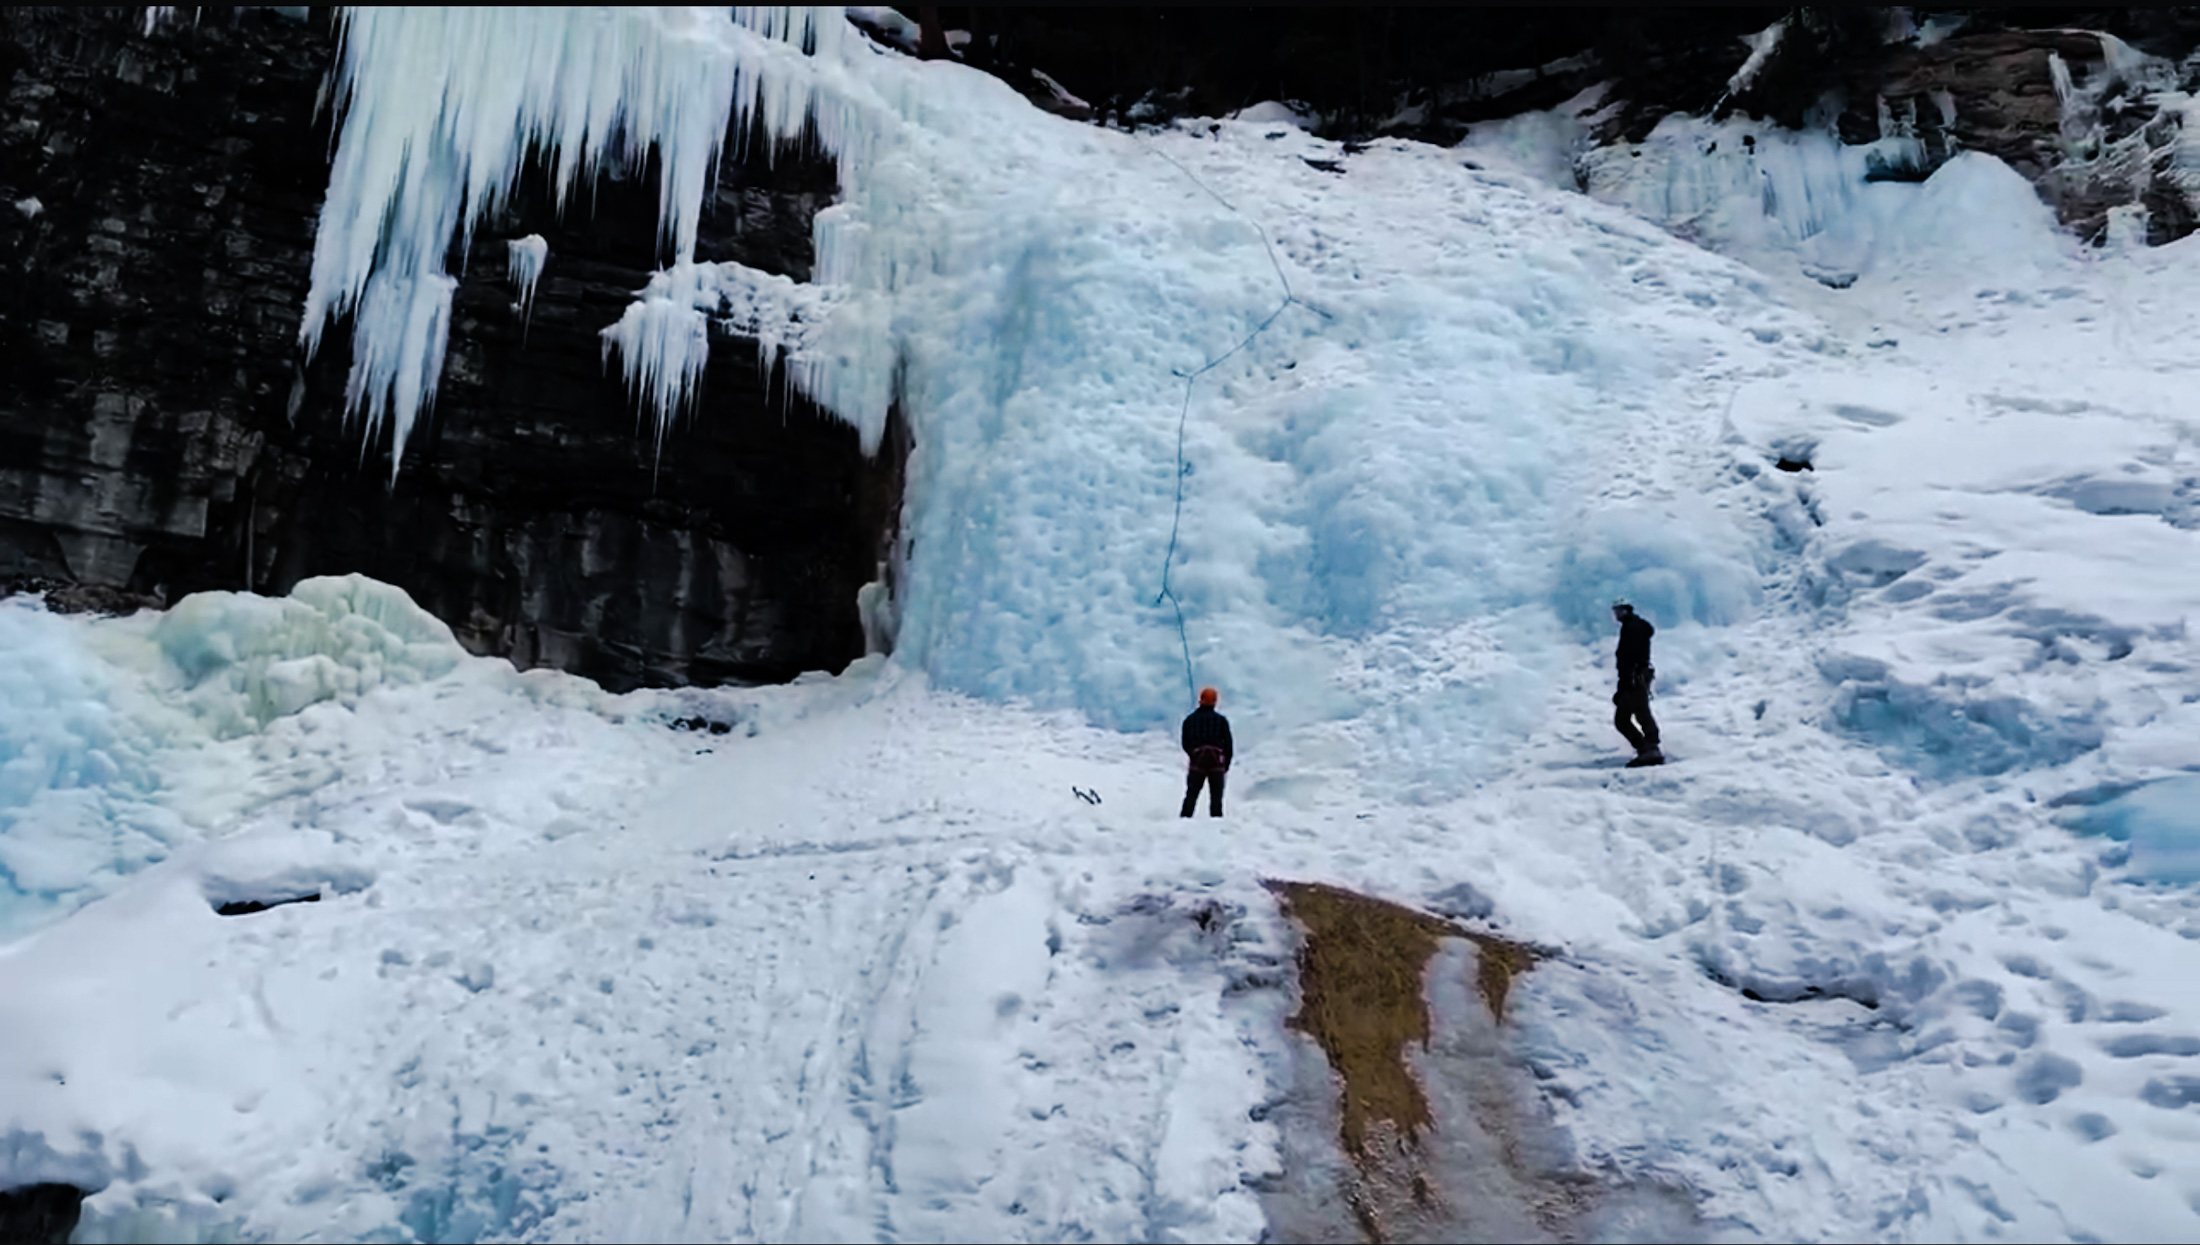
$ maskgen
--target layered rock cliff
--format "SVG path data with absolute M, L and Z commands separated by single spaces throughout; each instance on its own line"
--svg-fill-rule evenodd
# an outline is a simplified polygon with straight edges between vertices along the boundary
M 361 571 L 405 588 L 476 651 L 583 673 L 610 685 L 779 680 L 808 669 L 836 669 L 865 650 L 856 594 L 877 575 L 899 500 L 899 442 L 866 460 L 853 430 L 806 404 L 759 368 L 753 342 L 716 342 L 697 408 L 660 446 L 642 434 L 635 405 L 603 365 L 600 338 L 656 266 L 654 176 L 598 182 L 591 202 L 559 219 L 545 194 L 530 190 L 476 243 L 458 291 L 443 386 L 392 483 L 386 447 L 366 452 L 343 416 L 344 348 L 336 343 L 303 368 L 297 338 L 330 139 L 316 104 L 332 51 L 327 24 L 262 10 L 213 11 L 151 32 L 110 10 L 12 10 L 0 19 L 0 97 L 7 101 L 0 170 L 0 252 L 12 275 L 0 304 L 0 578 L 115 607 L 218 588 L 280 593 L 307 575 Z M 811 217 L 835 192 L 831 165 L 784 151 L 776 161 L 726 162 L 698 256 L 808 279 Z M 547 240 L 549 261 L 528 308 L 506 278 L 506 240 L 531 235 Z

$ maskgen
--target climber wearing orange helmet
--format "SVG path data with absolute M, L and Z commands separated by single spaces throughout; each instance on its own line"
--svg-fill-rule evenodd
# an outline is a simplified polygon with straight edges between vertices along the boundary
M 1181 810 L 1181 817 L 1191 818 L 1202 786 L 1206 786 L 1210 796 L 1210 817 L 1221 817 L 1225 777 L 1234 755 L 1234 746 L 1228 721 L 1214 709 L 1218 699 L 1217 689 L 1209 686 L 1199 692 L 1199 707 L 1184 720 L 1181 734 L 1182 746 L 1189 759 L 1187 787 Z

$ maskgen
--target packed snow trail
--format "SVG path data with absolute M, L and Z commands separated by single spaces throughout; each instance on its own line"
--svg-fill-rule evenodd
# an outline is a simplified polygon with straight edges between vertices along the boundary
M 397 592 L 361 580 L 311 581 L 286 601 L 206 593 L 164 614 L 95 621 L 0 605 L 0 1069 L 0 1186 L 59 1179 L 95 1189 L 79 1238 L 426 1239 L 1258 1239 L 1309 1051 L 1284 1029 L 1292 937 L 1260 879 L 1322 880 L 1411 904 L 1478 894 L 1506 934 L 1560 951 L 1516 985 L 1508 1050 L 1529 1068 L 1577 1176 L 1684 1191 L 1718 1240 L 2186 1239 L 2198 1213 L 2195 826 L 2177 801 L 2200 739 L 2189 358 L 2200 247 L 2081 254 L 2006 168 L 1966 157 L 1921 185 L 1848 182 L 1829 150 L 1759 131 L 1764 167 L 1840 194 L 1805 204 L 1728 194 L 1737 147 L 1668 130 L 1641 170 L 1545 185 L 1511 131 L 1460 152 L 1389 142 L 1352 154 L 1272 120 L 1225 120 L 1135 136 L 1067 125 L 960 66 L 885 58 L 848 80 L 894 116 L 853 199 L 820 220 L 843 244 L 810 351 L 906 360 L 912 552 L 897 654 L 783 688 L 607 696 L 579 680 L 470 658 Z M 1220 684 L 1241 745 L 1227 821 L 1178 821 L 1181 643 L 1150 597 L 1169 539 L 1182 377 L 1270 314 L 1275 277 L 1255 234 L 1154 154 L 1161 151 L 1265 227 L 1301 301 L 1199 386 L 1188 415 L 1178 588 L 1201 680 Z M 1659 714 L 1674 765 L 1630 772 L 1610 723 L 1609 598 L 1624 591 L 1658 627 Z M 219 901 L 324 898 L 223 919 Z
M 1272 1172 L 1280 1138 L 1258 1121 L 1291 1096 L 1287 931 L 1256 879 L 1311 876 L 1423 902 L 1471 885 L 1512 933 L 1565 949 L 1515 986 L 1517 1042 L 1590 1170 L 1693 1186 L 1704 1218 L 1729 1239 L 1977 1236 L 2003 1210 L 2029 1236 L 2065 1230 L 2047 1179 L 2129 1186 L 2072 1222 L 2155 1239 L 2187 1209 L 2139 1200 L 2132 1156 L 2168 1161 L 2138 1074 L 2178 1048 L 2108 1058 L 2043 1110 L 2027 1064 L 1996 1064 L 2014 1040 L 2061 1048 L 2159 1033 L 2182 997 L 2171 959 L 2149 968 L 2144 925 L 2053 879 L 2083 875 L 2088 850 L 2041 824 L 2019 854 L 1936 845 L 1927 808 L 1881 807 L 1884 829 L 1839 847 L 1796 828 L 1891 800 L 1872 752 L 1789 723 L 1753 743 L 1760 757 L 1697 754 L 1654 776 L 1604 769 L 1600 654 L 1582 653 L 1583 703 L 1531 743 L 1520 772 L 1456 803 L 1411 806 L 1370 797 L 1348 770 L 1279 783 L 1249 754 L 1230 819 L 1180 822 L 1170 743 L 941 695 L 877 665 L 791 689 L 604 697 L 560 675 L 516 676 L 493 661 L 279 719 L 256 744 L 266 769 L 326 776 L 313 794 L 286 797 L 218 843 L 182 852 L 3 959 L 16 1164 L 95 1186 L 86 1240 L 239 1231 L 251 1237 L 826 1239 L 1101 1236 L 1251 1239 L 1261 1223 L 1242 1182 Z M 1915 1001 L 1896 994 L 1917 960 L 1867 963 L 1894 928 L 1926 963 L 1967 969 Z M 211 896 L 296 894 L 302 883 L 328 898 L 235 919 L 212 916 Z M 1845 1000 L 1758 1004 L 1804 983 L 1882 989 L 1878 1014 Z M 1718 739 L 1710 700 L 1666 703 L 1676 736 Z M 1701 971 L 1707 934 L 1778 966 L 1728 964 L 1731 986 Z M 2112 1152 L 2033 1122 L 2137 1135 Z M 1821 807 L 1765 796 L 1768 767 Z M 731 724 L 725 735 L 669 729 L 691 715 Z M 1980 1135 L 1981 1106 L 2024 1132 Z
M 1097 1236 L 1242 1237 L 1258 1225 L 1229 1157 L 1261 1142 L 1238 1127 L 1267 1090 L 1255 1055 L 1219 1006 L 1229 973 L 1260 973 L 1273 993 L 1281 950 L 1219 921 L 1203 936 L 1183 914 L 1202 903 L 1238 912 L 1255 887 L 1185 863 L 1220 832 L 1186 839 L 1178 862 L 1126 853 L 1107 817 L 1064 815 L 1073 776 L 1124 800 L 1136 741 L 1069 728 L 1100 760 L 1028 747 L 1033 723 L 870 686 L 876 666 L 796 695 L 633 704 L 564 689 L 577 706 L 514 714 L 514 676 L 485 662 L 454 682 L 286 719 L 269 744 L 341 775 L 306 799 L 151 871 L 126 897 L 81 911 L 33 985 L 25 956 L 8 958 L 9 1068 L 36 1067 L 39 1086 L 11 1088 L 16 1145 L 77 1144 L 50 1114 L 74 1086 L 134 1115 L 171 1106 L 198 1122 L 168 1139 L 136 1131 L 129 1152 L 158 1172 L 140 1189 L 126 1170 L 62 1165 L 110 1193 L 87 1208 L 90 1234 L 174 1237 L 239 1225 L 255 1236 L 375 1238 L 400 1226 L 419 1238 L 936 1239 L 1010 1228 L 1020 1214 Z M 308 892 L 342 878 L 322 903 L 219 919 L 205 896 Z M 732 737 L 669 730 L 675 709 L 740 721 Z M 987 782 L 964 748 L 998 755 L 1022 744 L 1025 766 Z M 243 1223 L 218 1201 L 291 1189 Z M 955 748 L 907 748 L 912 732 Z

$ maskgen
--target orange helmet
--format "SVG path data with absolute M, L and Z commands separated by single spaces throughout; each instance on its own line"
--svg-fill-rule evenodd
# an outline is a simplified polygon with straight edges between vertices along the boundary
M 1203 707 L 1213 707 L 1218 701 L 1218 693 L 1216 688 L 1209 686 L 1201 689 L 1198 695 L 1199 704 Z

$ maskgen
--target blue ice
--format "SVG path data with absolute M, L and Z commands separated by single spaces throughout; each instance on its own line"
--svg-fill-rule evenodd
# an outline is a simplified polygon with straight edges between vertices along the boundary
M 2129 873 L 2143 880 L 2170 883 L 2200 882 L 2200 776 L 2185 776 L 2156 781 L 2084 811 L 2070 821 L 2074 829 L 2129 844 Z

